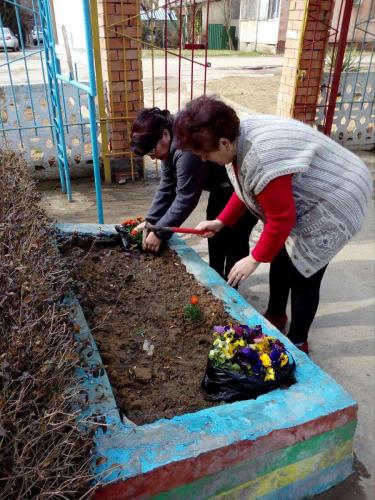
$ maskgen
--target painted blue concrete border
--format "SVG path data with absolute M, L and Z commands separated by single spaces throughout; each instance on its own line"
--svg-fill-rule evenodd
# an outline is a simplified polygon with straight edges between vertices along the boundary
M 276 430 L 291 428 L 355 405 L 355 402 L 347 392 L 317 366 L 303 353 L 297 349 L 250 305 L 213 270 L 181 239 L 175 236 L 170 241 L 170 246 L 177 252 L 187 269 L 191 273 L 217 297 L 221 299 L 226 309 L 236 321 L 250 325 L 261 324 L 265 333 L 279 337 L 286 345 L 296 360 L 297 366 L 296 373 L 297 383 L 286 390 L 275 390 L 256 399 L 228 404 L 205 409 L 198 412 L 175 417 L 170 420 L 163 419 L 147 425 L 137 426 L 128 421 L 122 423 L 114 411 L 107 413 L 107 407 L 96 400 L 94 408 L 106 417 L 106 421 L 109 426 L 104 433 L 102 427 L 96 431 L 95 440 L 97 448 L 97 456 L 104 459 L 96 462 L 95 472 L 103 483 L 124 479 L 148 472 L 169 463 L 182 460 L 244 440 L 255 440 Z M 70 234 L 74 232 L 93 236 L 97 234 L 116 234 L 112 225 L 60 224 L 56 226 L 61 233 Z M 106 380 L 100 381 L 105 385 L 110 383 Z M 90 331 L 87 336 L 93 342 Z M 96 383 L 90 379 L 91 386 Z M 109 406 L 113 409 L 113 402 Z
M 74 322 L 79 328 L 79 332 L 75 332 L 75 336 L 79 350 L 82 365 L 76 369 L 76 375 L 82 388 L 81 398 L 83 402 L 88 401 L 90 405 L 85 405 L 80 415 L 80 419 L 83 423 L 86 419 L 92 424 L 92 417 L 96 415 L 105 416 L 111 420 L 111 422 L 121 423 L 113 392 L 99 352 L 96 344 L 86 320 L 82 309 L 74 294 L 69 294 L 64 298 L 64 302 L 70 309 L 72 318 Z M 129 425 L 134 426 L 132 422 L 128 421 Z M 101 424 L 104 424 L 101 418 Z

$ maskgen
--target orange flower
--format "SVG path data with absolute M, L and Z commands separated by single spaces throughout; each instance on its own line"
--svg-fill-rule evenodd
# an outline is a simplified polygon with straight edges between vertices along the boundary
M 138 230 L 135 228 L 131 230 L 130 235 L 133 236 L 137 236 L 138 234 Z
M 195 295 L 192 295 L 191 298 L 191 304 L 193 305 L 197 305 L 199 302 L 199 297 Z
M 121 224 L 122 225 L 127 226 L 125 225 L 129 225 L 133 223 L 132 219 L 126 219 L 122 221 Z

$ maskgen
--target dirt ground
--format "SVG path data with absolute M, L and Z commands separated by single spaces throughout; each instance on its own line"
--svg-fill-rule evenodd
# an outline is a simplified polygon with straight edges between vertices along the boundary
M 180 260 L 172 250 L 165 248 L 159 257 L 149 254 L 128 254 L 118 247 L 96 249 L 92 247 L 88 250 L 76 247 L 67 250 L 66 257 L 74 278 L 79 299 L 98 346 L 110 380 L 119 409 L 131 420 L 138 425 L 198 410 L 215 404 L 206 400 L 201 385 L 212 340 L 213 324 L 224 325 L 231 321 L 222 304 L 206 289 L 197 283 L 192 275 L 188 274 Z M 204 314 L 202 320 L 193 322 L 185 317 L 184 309 L 190 302 L 192 294 L 199 297 L 198 305 Z
M 247 108 L 255 113 L 272 114 L 276 114 L 277 98 L 281 75 L 265 75 L 260 77 L 253 77 L 235 76 L 222 78 L 209 82 L 208 87 L 208 91 L 219 95 L 234 102 L 239 105 Z

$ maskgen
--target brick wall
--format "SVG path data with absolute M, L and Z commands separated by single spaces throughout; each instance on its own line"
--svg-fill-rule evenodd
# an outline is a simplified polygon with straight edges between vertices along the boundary
M 103 79 L 105 83 L 109 121 L 110 143 L 110 150 L 113 158 L 120 158 L 129 157 L 129 134 L 133 120 L 137 113 L 143 106 L 142 66 L 140 37 L 141 33 L 139 10 L 139 2 L 134 0 L 99 0 L 98 5 L 100 46 L 103 70 Z M 119 162 L 112 161 L 112 165 Z
M 284 62 L 278 99 L 277 114 L 287 116 L 291 116 L 307 123 L 314 123 L 316 105 L 319 94 L 329 33 L 329 28 L 334 6 L 334 0 L 324 0 L 308 5 L 305 25 L 305 12 L 307 4 L 306 0 L 291 0 L 285 45 Z

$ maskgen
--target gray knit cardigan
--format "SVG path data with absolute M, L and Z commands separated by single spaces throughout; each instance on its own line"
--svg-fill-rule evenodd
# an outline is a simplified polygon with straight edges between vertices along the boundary
M 265 221 L 265 214 L 255 197 L 262 191 L 269 182 L 279 176 L 293 174 L 293 191 L 296 210 L 296 222 L 286 242 L 286 249 L 294 265 L 305 277 L 309 277 L 327 264 L 336 254 L 361 228 L 372 192 L 372 180 L 367 166 L 354 154 L 323 134 L 303 123 L 292 119 L 274 116 L 259 115 L 248 118 L 241 122 L 241 132 L 237 142 L 237 156 L 238 178 L 231 164 L 227 165 L 227 172 L 237 194 L 252 212 Z

